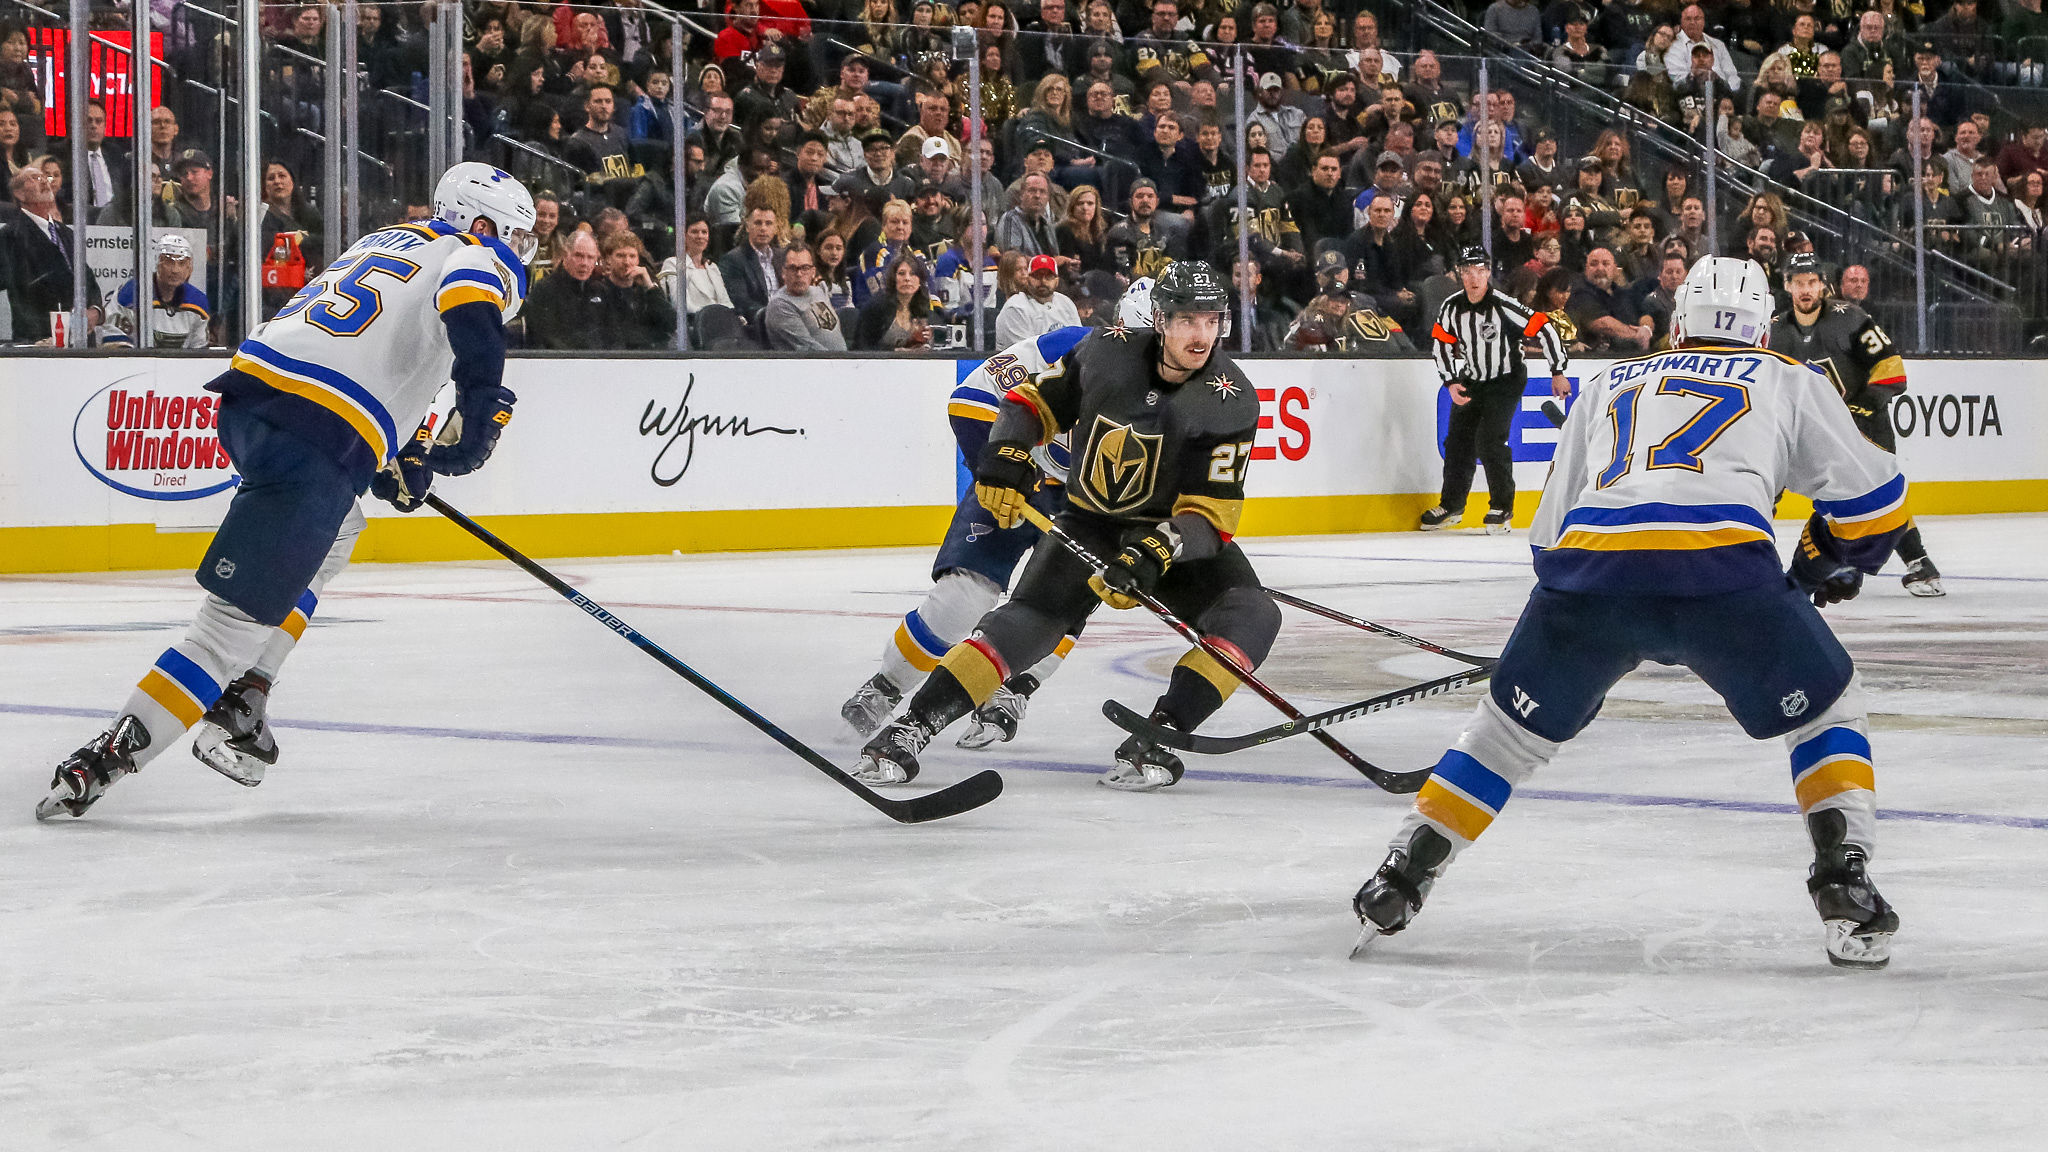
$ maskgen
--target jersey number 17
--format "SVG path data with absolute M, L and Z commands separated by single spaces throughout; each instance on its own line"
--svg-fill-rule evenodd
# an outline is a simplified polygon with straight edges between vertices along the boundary
M 1692 418 L 1650 449 L 1647 455 L 1647 469 L 1680 468 L 1695 472 L 1702 471 L 1702 456 L 1734 422 L 1752 410 L 1747 388 L 1739 383 L 1672 377 L 1658 382 L 1655 395 L 1688 396 L 1708 401 Z M 1616 393 L 1607 408 L 1614 439 L 1614 455 L 1596 479 L 1596 487 L 1607 488 L 1631 472 L 1635 463 L 1634 443 L 1645 382 Z

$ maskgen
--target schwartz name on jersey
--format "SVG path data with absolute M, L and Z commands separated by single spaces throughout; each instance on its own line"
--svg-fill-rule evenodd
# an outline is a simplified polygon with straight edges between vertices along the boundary
M 1540 585 L 1563 591 L 1672 596 L 1708 595 L 1783 581 L 1770 519 L 1782 489 L 1810 497 L 1842 547 L 1844 562 L 1875 572 L 1907 523 L 1906 484 L 1895 457 L 1865 439 L 1824 374 L 1776 351 L 1744 347 L 1670 351 L 1619 362 L 1591 379 L 1569 417 L 1530 537 Z
M 326 440 L 346 455 L 359 442 L 380 466 L 412 433 L 455 366 L 464 337 L 461 325 L 448 315 L 466 304 L 483 303 L 497 312 L 490 322 L 496 327 L 515 316 L 528 289 L 524 267 L 505 243 L 433 221 L 394 226 L 366 235 L 241 344 L 231 365 L 289 398 L 310 438 Z M 475 366 L 496 386 L 502 361 L 502 337 L 486 341 L 496 352 Z

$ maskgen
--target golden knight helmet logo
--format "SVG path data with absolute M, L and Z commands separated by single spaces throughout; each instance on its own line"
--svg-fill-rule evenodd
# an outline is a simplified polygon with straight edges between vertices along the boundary
M 1163 434 L 1144 434 L 1099 414 L 1090 436 L 1084 487 L 1089 500 L 1104 514 L 1115 515 L 1135 511 L 1151 498 L 1157 475 Z

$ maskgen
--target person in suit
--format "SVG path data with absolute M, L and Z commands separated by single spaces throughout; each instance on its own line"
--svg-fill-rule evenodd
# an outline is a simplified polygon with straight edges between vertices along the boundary
M 16 343 L 38 343 L 51 338 L 49 313 L 70 310 L 73 302 L 73 274 L 71 262 L 75 248 L 72 228 L 59 221 L 53 182 L 38 165 L 30 165 L 16 172 L 8 185 L 19 212 L 0 231 L 0 289 L 6 290 L 13 314 L 13 336 Z M 94 277 L 86 276 L 88 329 L 97 328 L 103 321 L 101 294 Z
M 775 211 L 766 207 L 757 207 L 747 212 L 744 223 L 744 242 L 726 253 L 718 264 L 736 312 L 755 325 L 772 292 L 781 285 L 777 269 L 782 254 L 776 243 L 778 223 Z
M 85 134 L 87 148 L 84 172 L 81 180 L 87 192 L 87 219 L 89 223 L 104 224 L 128 223 L 132 221 L 133 177 L 132 153 L 126 146 L 106 139 L 107 112 L 101 101 L 92 101 L 87 104 Z

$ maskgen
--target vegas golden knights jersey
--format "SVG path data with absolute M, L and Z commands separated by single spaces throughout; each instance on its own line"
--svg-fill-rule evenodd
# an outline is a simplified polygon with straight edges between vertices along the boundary
M 1886 333 L 1858 305 L 1840 300 L 1825 300 L 1813 325 L 1801 326 L 1789 310 L 1774 321 L 1770 348 L 1808 363 L 1821 371 L 1836 388 L 1866 436 L 1890 449 L 1893 442 L 1889 414 L 1890 400 L 1905 391 L 1906 379 L 1902 358 Z
M 1255 391 L 1233 361 L 1218 351 L 1204 369 L 1180 384 L 1166 383 L 1155 372 L 1157 334 L 1148 329 L 1127 329 L 1119 325 L 1096 330 L 1033 381 L 1016 386 L 1006 397 L 1032 408 L 1042 423 L 1041 443 L 1071 429 L 1073 450 L 1067 490 L 1070 505 L 1088 513 L 1134 524 L 1192 512 L 1210 521 L 1226 543 L 1237 532 L 1244 499 L 1244 483 L 1260 413 Z

